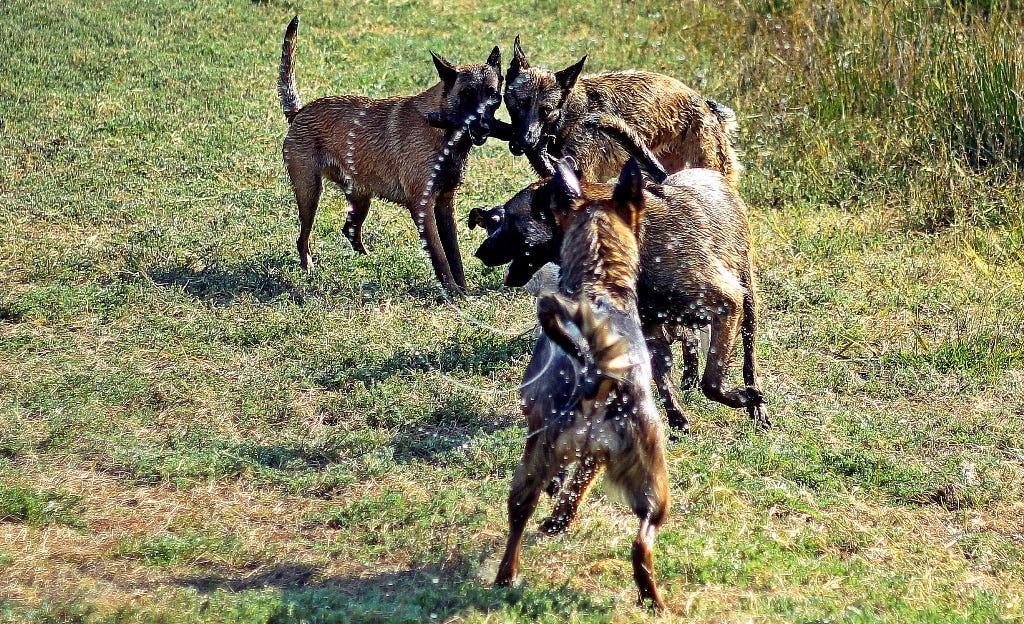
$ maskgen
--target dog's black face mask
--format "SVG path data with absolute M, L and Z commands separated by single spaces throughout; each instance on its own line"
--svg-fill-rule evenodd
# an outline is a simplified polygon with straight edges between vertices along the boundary
M 474 208 L 469 215 L 469 228 L 479 225 L 485 228 L 489 235 L 474 254 L 487 266 L 510 265 L 506 272 L 504 283 L 508 286 L 522 287 L 546 262 L 557 262 L 561 241 L 561 233 L 555 225 L 549 206 L 551 193 L 546 183 L 535 183 L 518 193 L 504 205 L 490 209 Z
M 583 68 L 586 56 L 577 63 L 557 72 L 530 67 L 517 37 L 515 42 L 513 59 L 508 70 L 505 94 L 505 103 L 510 116 L 513 136 L 509 142 L 510 151 L 515 155 L 520 155 L 525 151 L 536 152 L 544 149 L 546 143 L 553 138 L 562 114 L 562 109 Z
M 482 145 L 490 135 L 496 122 L 494 115 L 502 102 L 501 93 L 503 81 L 499 48 L 495 46 L 485 64 L 457 68 L 441 57 L 432 53 L 435 65 L 444 87 L 444 100 L 440 111 L 429 119 L 432 125 L 450 129 L 465 128 L 467 135 L 475 145 Z

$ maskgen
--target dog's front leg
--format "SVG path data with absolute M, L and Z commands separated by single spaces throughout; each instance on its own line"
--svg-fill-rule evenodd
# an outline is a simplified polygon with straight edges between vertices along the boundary
M 452 274 L 445 251 L 440 239 L 435 211 L 436 193 L 409 193 L 410 201 L 408 207 L 424 247 L 429 255 L 436 276 L 442 287 L 448 294 L 458 294 L 462 292 L 462 286 L 457 282 Z
M 466 289 L 464 269 L 458 244 L 454 204 L 455 196 L 455 191 L 448 191 L 438 194 L 435 203 L 435 216 L 441 244 L 443 248 L 454 280 L 461 288 Z

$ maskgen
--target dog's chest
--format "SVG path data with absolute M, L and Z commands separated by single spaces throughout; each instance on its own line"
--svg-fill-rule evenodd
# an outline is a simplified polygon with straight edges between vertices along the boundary
M 466 169 L 471 142 L 464 139 L 450 146 L 446 143 L 432 169 L 432 174 L 434 182 L 434 188 L 441 193 L 452 191 L 460 185 Z

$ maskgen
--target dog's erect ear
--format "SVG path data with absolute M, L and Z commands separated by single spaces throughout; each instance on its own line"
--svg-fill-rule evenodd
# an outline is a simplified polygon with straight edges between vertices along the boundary
M 613 192 L 612 199 L 616 209 L 625 222 L 630 225 L 634 232 L 638 231 L 640 213 L 643 209 L 645 201 L 643 192 L 644 186 L 644 179 L 640 168 L 635 158 L 630 158 L 624 166 L 617 181 Z
M 513 65 L 519 70 L 529 69 L 530 67 L 520 43 L 520 38 L 518 34 L 514 41 L 514 46 Z
M 495 46 L 486 61 L 488 65 L 495 69 L 499 76 L 501 75 L 501 55 L 499 47 Z
M 514 43 L 513 58 L 510 64 L 506 77 L 507 81 L 510 87 L 521 71 L 531 68 L 520 45 L 519 35 L 517 35 Z
M 484 211 L 480 208 L 474 208 L 469 212 L 468 219 L 468 226 L 470 230 L 472 230 L 479 225 L 482 225 L 483 215 Z
M 458 74 L 457 68 L 441 56 L 432 51 L 431 55 L 438 74 L 443 83 L 445 92 L 449 91 L 456 81 Z
M 579 62 L 555 73 L 556 80 L 565 92 L 572 89 L 581 73 L 588 56 L 584 56 Z
M 570 208 L 579 200 L 582 194 L 579 180 L 574 170 L 573 166 L 575 163 L 572 159 L 564 158 L 557 162 L 554 178 L 552 179 L 555 192 L 555 199 L 558 207 L 563 209 Z

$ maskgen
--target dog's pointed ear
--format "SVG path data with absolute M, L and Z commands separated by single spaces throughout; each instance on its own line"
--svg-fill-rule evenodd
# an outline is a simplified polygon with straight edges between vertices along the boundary
M 458 74 L 458 69 L 443 57 L 432 51 L 430 53 L 439 76 L 444 86 L 445 93 L 450 90 L 456 81 Z
M 531 68 L 521 47 L 519 35 L 517 35 L 514 42 L 513 57 L 506 75 L 506 79 L 509 85 L 517 78 L 521 71 Z
M 581 73 L 588 56 L 584 56 L 579 62 L 555 73 L 556 80 L 565 92 L 572 89 Z
M 530 67 L 525 54 L 521 46 L 519 35 L 516 35 L 514 42 L 513 59 L 512 63 L 520 70 L 529 69 Z
M 645 204 L 643 175 L 637 161 L 631 157 L 624 166 L 614 188 L 612 199 L 617 211 L 626 223 L 630 225 L 634 232 L 638 231 L 640 213 L 643 209 Z
M 580 179 L 572 168 L 572 161 L 562 158 L 555 167 L 555 175 L 552 179 L 554 194 L 552 205 L 559 210 L 571 210 L 575 208 L 583 195 L 583 191 L 580 187 Z
M 501 74 L 501 53 L 499 47 L 495 46 L 491 52 L 487 59 L 487 64 L 494 68 L 499 75 Z

